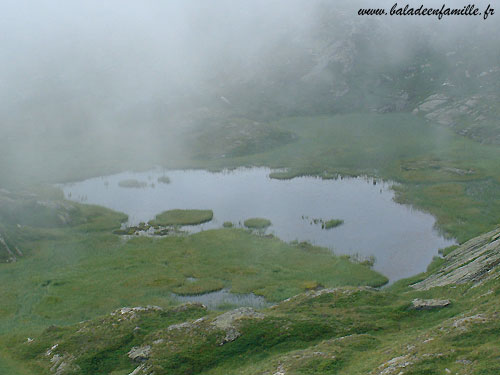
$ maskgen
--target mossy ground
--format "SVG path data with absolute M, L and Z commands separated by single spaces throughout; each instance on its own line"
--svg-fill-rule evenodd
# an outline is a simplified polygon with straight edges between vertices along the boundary
M 155 219 L 150 221 L 149 224 L 155 226 L 155 225 L 164 226 L 189 225 L 196 225 L 204 223 L 212 220 L 213 216 L 213 210 L 179 209 L 175 209 L 166 211 L 157 215 Z
M 343 220 L 339 219 L 330 219 L 332 220 L 325 221 L 324 224 L 324 229 L 329 229 L 337 227 L 343 224 L 344 222 Z

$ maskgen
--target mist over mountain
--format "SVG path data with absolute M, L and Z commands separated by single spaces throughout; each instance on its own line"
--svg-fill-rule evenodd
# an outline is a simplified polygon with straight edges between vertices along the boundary
M 159 164 L 168 159 L 184 160 L 192 151 L 191 139 L 196 132 L 227 124 L 233 118 L 243 119 L 246 126 L 288 116 L 358 112 L 414 112 L 482 142 L 500 143 L 499 112 L 492 106 L 499 100 L 500 52 L 494 43 L 500 34 L 495 19 L 452 17 L 446 19 L 405 17 L 364 17 L 356 15 L 358 8 L 373 5 L 368 2 L 294 1 L 218 1 L 207 3 L 202 1 L 144 2 L 120 1 L 63 3 L 55 1 L 40 3 L 7 1 L 4 5 L 1 26 L 0 127 L 4 170 L 45 169 L 44 162 L 72 170 L 82 157 L 92 164 L 118 156 Z

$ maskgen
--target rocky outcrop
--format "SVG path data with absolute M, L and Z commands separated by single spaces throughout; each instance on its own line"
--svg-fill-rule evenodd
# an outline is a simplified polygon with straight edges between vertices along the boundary
M 407 354 L 399 357 L 395 357 L 379 366 L 376 373 L 379 375 L 390 375 L 395 374 L 393 375 L 399 374 L 397 375 L 404 373 L 401 371 L 414 363 L 414 359 L 411 355 Z
M 0 189 L 0 223 L 7 225 L 16 226 L 53 227 L 66 226 L 74 223 L 74 215 L 78 210 L 77 206 L 72 202 L 64 200 L 62 196 L 62 191 L 60 197 L 56 196 L 57 192 L 53 193 L 54 197 L 45 197 L 41 194 L 39 195 L 28 192 L 11 192 L 5 189 Z
M 144 345 L 146 346 L 134 347 L 128 352 L 128 357 L 134 361 L 137 362 L 143 362 L 149 359 L 149 357 L 151 353 L 151 346 L 149 345 Z
M 427 299 L 414 299 L 412 302 L 412 308 L 416 310 L 431 310 L 440 309 L 450 305 L 450 301 L 449 300 Z
M 14 262 L 18 259 L 14 253 L 10 248 L 0 233 L 0 260 L 7 263 Z M 22 256 L 22 254 L 17 248 L 17 253 Z
M 423 100 L 413 111 L 414 114 L 422 115 L 427 119 L 451 128 L 457 133 L 483 143 L 500 144 L 500 127 L 491 127 L 491 123 L 495 123 L 498 119 L 495 116 L 495 106 L 499 99 L 495 94 L 490 94 L 484 95 L 478 94 L 466 97 L 458 98 L 450 97 L 441 93 L 436 93 Z
M 151 367 L 144 364 L 141 364 L 133 371 L 128 375 L 153 375 L 154 373 L 151 369 Z
M 123 307 L 114 311 L 109 315 L 114 316 L 119 316 L 118 321 L 135 319 L 137 317 L 137 313 L 141 312 L 150 311 L 160 311 L 164 310 L 160 307 L 152 305 L 149 305 L 145 307 L 141 306 L 135 307 Z
M 465 243 L 445 257 L 446 262 L 439 270 L 420 282 L 412 285 L 412 287 L 418 290 L 426 290 L 434 287 L 471 282 L 477 284 L 500 273 L 500 228 L 495 230 L 472 239 Z
M 78 366 L 74 364 L 75 358 L 73 355 L 65 353 L 66 354 L 53 354 L 52 351 L 48 351 L 46 355 L 50 358 L 51 367 L 50 368 L 51 373 L 58 375 L 63 375 L 73 373 L 78 370 L 80 370 Z
M 244 318 L 262 319 L 266 316 L 264 314 L 257 312 L 253 309 L 248 307 L 242 307 L 225 313 L 220 315 L 213 320 L 212 326 L 225 331 L 226 335 L 221 343 L 221 345 L 225 343 L 233 341 L 241 335 L 237 328 L 236 323 L 240 320 Z

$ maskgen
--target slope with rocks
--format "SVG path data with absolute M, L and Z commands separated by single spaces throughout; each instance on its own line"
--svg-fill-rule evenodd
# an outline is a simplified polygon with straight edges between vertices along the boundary
M 497 306 L 500 295 L 499 265 L 493 259 L 500 254 L 500 228 L 467 242 L 445 257 L 443 266 L 431 273 L 402 281 L 387 289 L 379 290 L 367 287 L 345 287 L 312 291 L 297 295 L 261 311 L 243 308 L 222 313 L 208 312 L 203 305 L 184 305 L 168 309 L 153 307 L 122 308 L 105 317 L 67 327 L 51 327 L 41 334 L 28 339 L 13 339 L 11 348 L 21 358 L 31 358 L 30 362 L 39 374 L 87 374 L 104 373 L 140 375 L 183 374 L 260 374 L 264 375 L 335 374 L 399 375 L 408 374 L 497 374 L 500 369 L 500 323 Z M 462 270 L 468 270 L 465 278 Z
M 445 257 L 445 264 L 435 273 L 423 280 L 411 286 L 418 290 L 427 290 L 436 287 L 469 283 L 475 287 L 490 279 L 495 279 L 499 277 L 500 267 L 497 266 L 500 264 L 500 229 L 495 230 L 470 240 L 456 249 Z

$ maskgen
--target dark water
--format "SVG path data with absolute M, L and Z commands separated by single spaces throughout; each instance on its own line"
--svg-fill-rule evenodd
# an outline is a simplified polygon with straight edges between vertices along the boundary
M 138 173 L 127 172 L 110 176 L 102 177 L 62 186 L 67 198 L 77 201 L 100 205 L 129 214 L 129 225 L 150 221 L 159 213 L 171 209 L 212 209 L 215 217 L 210 223 L 184 228 L 190 231 L 197 231 L 222 227 L 223 222 L 230 221 L 237 226 L 247 218 L 262 217 L 273 221 L 267 231 L 286 241 L 306 241 L 332 249 L 337 254 L 357 254 L 361 257 L 374 256 L 376 260 L 374 268 L 388 277 L 392 281 L 424 271 L 439 248 L 451 245 L 454 241 L 445 239 L 434 229 L 435 219 L 431 215 L 394 202 L 390 183 L 377 182 L 375 186 L 372 179 L 360 178 L 348 178 L 333 180 L 324 180 L 312 177 L 302 177 L 289 180 L 275 180 L 268 177 L 270 170 L 266 168 L 249 168 L 215 173 L 199 170 L 180 170 L 164 171 L 160 169 Z M 311 222 L 314 218 L 323 219 L 343 219 L 344 224 L 336 228 L 325 230 Z M 120 181 L 131 179 L 148 183 L 145 188 L 125 188 L 118 185 Z M 167 184 L 158 182 L 160 176 L 168 176 L 171 182 Z

